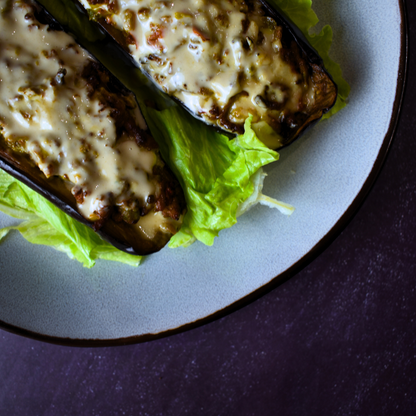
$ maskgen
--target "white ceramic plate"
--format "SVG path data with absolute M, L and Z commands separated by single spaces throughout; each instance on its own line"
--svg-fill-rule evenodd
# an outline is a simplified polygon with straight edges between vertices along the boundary
M 166 249 L 149 257 L 139 269 L 102 261 L 92 270 L 88 270 L 52 249 L 29 244 L 17 233 L 8 238 L 0 247 L 0 321 L 3 328 L 54 342 L 75 343 L 82 345 L 136 342 L 164 334 L 222 312 L 237 302 L 259 293 L 261 289 L 292 274 L 307 261 L 341 229 L 368 191 L 387 151 L 397 118 L 402 93 L 405 62 L 404 8 L 399 0 L 314 0 L 314 8 L 323 23 L 330 23 L 334 31 L 333 58 L 340 63 L 352 90 L 348 107 L 328 121 L 320 123 L 290 147 L 281 151 L 281 160 L 268 168 L 264 193 L 294 205 L 297 211 L 289 218 L 275 211 L 259 205 L 242 217 L 236 226 L 221 233 L 214 246 L 210 248 L 198 243 L 186 249 Z M 0 213 L 0 226 L 14 224 L 14 220 Z

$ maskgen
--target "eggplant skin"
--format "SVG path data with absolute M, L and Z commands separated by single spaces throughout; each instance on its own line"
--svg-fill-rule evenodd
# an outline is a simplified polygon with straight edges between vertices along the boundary
M 73 218 L 96 231 L 102 238 L 124 252 L 137 255 L 147 255 L 158 251 L 166 245 L 170 238 L 180 227 L 186 209 L 184 195 L 179 183 L 173 174 L 160 158 L 156 143 L 152 137 L 132 122 L 132 116 L 124 116 L 117 103 L 124 99 L 129 103 L 134 102 L 134 95 L 127 90 L 105 69 L 96 61 L 91 58 L 91 63 L 88 67 L 88 73 L 82 75 L 86 80 L 90 95 L 93 96 L 97 90 L 104 91 L 100 99 L 107 97 L 109 101 L 116 101 L 113 107 L 104 107 L 109 103 L 101 101 L 102 108 L 109 112 L 117 129 L 123 129 L 121 134 L 132 133 L 134 140 L 140 149 L 154 152 L 156 160 L 153 170 L 158 186 L 156 193 L 139 209 L 140 215 L 156 212 L 161 212 L 166 220 L 162 229 L 158 227 L 151 239 L 135 225 L 138 220 L 126 220 L 117 208 L 111 208 L 111 214 L 95 222 L 80 213 L 77 197 L 71 189 L 71 183 L 54 174 L 46 177 L 29 154 L 10 145 L 12 140 L 5 135 L 5 130 L 0 127 L 0 168 L 31 188 L 47 199 Z M 44 25 L 48 25 L 48 31 L 59 31 L 63 29 L 43 7 L 29 0 L 22 2 L 32 7 L 34 19 Z M 65 84 L 65 72 L 58 71 L 57 77 L 51 81 Z M 146 207 L 151 207 L 152 211 L 144 212 Z M 24 19 L 32 19 L 30 12 Z M 118 207 L 123 206 L 124 201 L 119 202 Z
M 268 135 L 274 139 L 265 143 L 272 148 L 280 148 L 292 143 L 305 129 L 313 124 L 332 108 L 337 98 L 337 86 L 325 68 L 322 60 L 297 27 L 279 10 L 273 8 L 264 0 L 201 0 L 194 3 L 207 12 L 194 9 L 192 0 L 176 0 L 154 9 L 147 0 L 127 3 L 106 0 L 70 0 L 82 8 L 87 7 L 86 13 L 127 53 L 132 63 L 140 69 L 153 83 L 186 109 L 192 115 L 226 134 L 243 134 L 244 122 L 249 114 L 253 114 L 253 127 L 259 136 Z M 184 30 L 188 35 L 180 35 Z

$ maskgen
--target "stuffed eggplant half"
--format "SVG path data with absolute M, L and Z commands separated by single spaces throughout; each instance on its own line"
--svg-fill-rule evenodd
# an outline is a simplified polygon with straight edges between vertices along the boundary
M 130 55 L 142 71 L 162 90 L 181 103 L 192 115 L 227 133 L 243 133 L 245 121 L 249 115 L 253 116 L 252 126 L 261 140 L 271 148 L 279 148 L 292 142 L 308 126 L 322 117 L 335 103 L 337 96 L 337 88 L 324 66 L 319 56 L 297 29 L 283 15 L 261 0 L 173 0 L 169 1 L 149 0 L 79 0 L 91 18 L 99 23 Z
M 31 0 L 0 0 L 0 167 L 30 186 L 73 217 L 88 225 L 116 247 L 130 253 L 144 255 L 160 250 L 180 226 L 185 209 L 184 197 L 179 183 L 162 160 L 156 143 L 149 133 L 133 94 L 126 90 L 91 56 L 62 31 L 47 13 Z

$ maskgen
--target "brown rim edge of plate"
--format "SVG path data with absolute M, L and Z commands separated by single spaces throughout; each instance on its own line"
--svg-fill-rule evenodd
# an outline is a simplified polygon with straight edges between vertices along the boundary
M 305 255 L 289 268 L 264 285 L 240 299 L 222 309 L 217 311 L 210 315 L 179 327 L 161 332 L 107 340 L 95 339 L 83 339 L 63 338 L 41 334 L 12 325 L 0 320 L 0 329 L 25 337 L 40 341 L 58 345 L 76 347 L 102 347 L 128 345 L 146 342 L 159 339 L 187 331 L 209 323 L 225 316 L 253 302 L 288 280 L 308 265 L 332 243 L 353 218 L 367 197 L 377 178 L 386 159 L 397 128 L 403 100 L 408 66 L 408 33 L 407 14 L 404 0 L 398 0 L 401 14 L 401 52 L 395 101 L 394 102 L 390 125 L 372 169 L 361 189 L 351 204 L 342 216 L 326 235 Z

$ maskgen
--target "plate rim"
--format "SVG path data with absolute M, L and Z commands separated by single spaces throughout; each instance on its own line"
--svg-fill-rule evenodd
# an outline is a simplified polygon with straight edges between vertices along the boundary
M 167 337 L 200 327 L 232 313 L 248 305 L 276 288 L 297 274 L 319 256 L 342 232 L 360 209 L 375 183 L 383 167 L 395 135 L 400 117 L 403 101 L 408 71 L 408 56 L 409 42 L 407 12 L 405 0 L 398 0 L 401 18 L 401 44 L 397 85 L 393 108 L 388 129 L 372 168 L 360 190 L 347 209 L 334 225 L 305 255 L 283 272 L 276 276 L 267 283 L 223 308 L 207 316 L 174 328 L 159 332 L 111 339 L 101 339 L 93 338 L 89 339 L 60 337 L 42 334 L 0 320 L 0 329 L 18 335 L 35 340 L 57 345 L 75 347 L 103 347 L 129 345 L 147 342 Z

